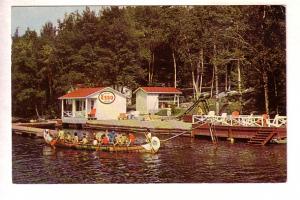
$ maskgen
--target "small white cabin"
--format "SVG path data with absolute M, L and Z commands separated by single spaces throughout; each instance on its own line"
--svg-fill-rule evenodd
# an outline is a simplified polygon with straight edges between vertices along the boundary
M 109 120 L 118 119 L 120 113 L 126 113 L 126 96 L 118 91 L 115 90 L 109 87 L 100 87 L 96 88 L 79 88 L 58 98 L 61 100 L 61 118 L 63 123 L 85 123 L 88 119 L 105 120 Z
M 159 111 L 161 109 L 167 108 L 171 104 L 175 105 L 179 108 L 179 97 L 182 92 L 176 88 L 174 87 L 140 87 L 133 92 L 136 94 L 136 110 L 140 112 L 142 114 L 155 113 Z

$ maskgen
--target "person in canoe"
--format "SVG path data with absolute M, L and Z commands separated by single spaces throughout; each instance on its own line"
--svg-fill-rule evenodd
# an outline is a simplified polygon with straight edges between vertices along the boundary
M 146 141 L 147 143 L 151 143 L 152 134 L 151 133 L 149 127 L 147 130 L 147 133 L 145 133 Z
M 71 134 L 68 132 L 65 133 L 64 142 L 70 143 L 73 142 L 73 138 Z
M 128 146 L 131 145 L 133 145 L 135 141 L 135 135 L 134 137 L 133 133 L 129 133 L 128 136 L 129 141 Z
M 98 141 L 97 136 L 96 138 L 96 134 L 94 131 L 93 135 L 92 144 L 95 146 L 97 146 L 99 142 Z
M 58 129 L 58 140 L 60 141 L 64 141 L 65 139 L 65 134 L 63 130 Z
M 104 134 L 104 132 L 97 132 L 95 135 L 95 139 L 99 142 L 97 143 L 101 143 L 102 139 L 102 137 Z
M 79 139 L 76 131 L 74 134 L 73 141 L 73 143 L 76 144 L 79 142 Z
M 121 134 L 117 133 L 115 135 L 115 140 L 114 145 L 116 145 L 120 144 L 121 138 Z
M 115 142 L 115 140 L 116 134 L 114 130 L 108 133 L 109 142 L 110 144 L 114 144 Z
M 124 145 L 128 143 L 127 140 L 128 140 L 127 136 L 123 136 L 125 135 L 119 133 L 118 135 L 118 132 L 115 138 L 115 142 L 114 145 Z
M 101 141 L 101 145 L 108 145 L 109 144 L 109 140 L 107 136 L 105 135 L 107 134 L 103 134 L 102 137 Z
M 87 145 L 88 141 L 86 134 L 85 135 L 84 133 L 83 138 L 81 142 L 84 146 L 86 143 Z

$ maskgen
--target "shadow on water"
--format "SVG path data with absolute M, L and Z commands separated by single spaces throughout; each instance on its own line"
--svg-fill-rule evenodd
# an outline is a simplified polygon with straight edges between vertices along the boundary
M 239 143 L 231 144 L 225 141 L 219 141 L 218 145 L 214 145 L 210 141 L 183 137 L 176 138 L 165 143 L 157 154 L 141 153 L 117 153 L 94 151 L 84 151 L 58 148 L 54 150 L 44 144 L 43 139 L 33 139 L 13 135 L 13 154 L 12 159 L 13 163 L 13 182 L 16 183 L 220 183 L 243 182 L 285 182 L 287 173 L 286 154 L 286 145 L 253 146 L 243 143 Z M 141 141 L 143 136 L 138 136 Z

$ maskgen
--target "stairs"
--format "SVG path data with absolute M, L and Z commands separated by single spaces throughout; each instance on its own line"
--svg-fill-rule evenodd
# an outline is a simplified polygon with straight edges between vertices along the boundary
M 262 131 L 258 131 L 255 136 L 252 137 L 248 142 L 248 143 L 256 145 L 264 145 L 271 140 L 271 139 L 275 134 L 276 133 L 272 131 L 274 130 L 266 130 Z

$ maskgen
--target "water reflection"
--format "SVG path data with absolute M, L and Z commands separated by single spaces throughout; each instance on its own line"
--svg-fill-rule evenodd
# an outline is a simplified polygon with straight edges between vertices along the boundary
M 204 182 L 208 183 L 231 182 L 282 182 L 286 181 L 286 145 L 272 145 L 263 147 L 257 146 L 251 146 L 247 144 L 241 143 L 230 144 L 225 141 L 220 141 L 217 146 L 206 140 L 186 138 L 178 138 L 165 143 L 157 154 L 141 153 L 115 153 L 95 151 L 83 151 L 68 149 L 62 149 L 58 148 L 54 150 L 44 144 L 43 140 L 39 139 L 33 139 L 17 136 L 13 136 L 13 182 L 16 183 L 200 183 Z

